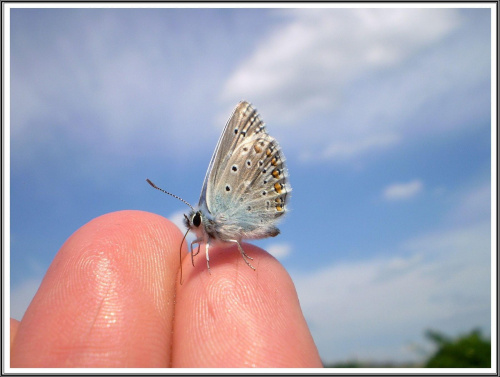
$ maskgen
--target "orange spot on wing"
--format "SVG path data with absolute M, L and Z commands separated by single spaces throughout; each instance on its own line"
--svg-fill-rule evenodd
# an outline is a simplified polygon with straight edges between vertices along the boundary
M 277 182 L 274 184 L 274 188 L 276 192 L 280 194 L 282 190 L 283 186 L 281 183 Z

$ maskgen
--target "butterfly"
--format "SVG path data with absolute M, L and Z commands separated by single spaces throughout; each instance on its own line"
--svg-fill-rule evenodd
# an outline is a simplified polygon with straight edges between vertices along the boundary
M 205 242 L 205 250 L 208 270 L 210 273 L 209 250 L 212 246 L 230 246 L 236 244 L 243 259 L 250 268 L 255 269 L 249 261 L 254 259 L 247 254 L 241 245 L 242 239 L 260 239 L 277 236 L 280 232 L 276 225 L 278 221 L 286 212 L 291 187 L 288 181 L 288 174 L 283 153 L 276 139 L 269 135 L 256 109 L 248 101 L 242 101 L 237 105 L 229 119 L 220 137 L 208 167 L 203 184 L 198 206 L 194 207 L 181 198 L 158 187 L 147 178 L 147 182 L 153 187 L 180 200 L 189 206 L 191 210 L 184 220 L 187 229 L 184 240 L 190 230 L 196 234 L 196 239 L 190 244 L 193 267 L 195 256 L 199 253 L 201 244 Z M 197 252 L 193 255 L 193 247 L 198 244 Z

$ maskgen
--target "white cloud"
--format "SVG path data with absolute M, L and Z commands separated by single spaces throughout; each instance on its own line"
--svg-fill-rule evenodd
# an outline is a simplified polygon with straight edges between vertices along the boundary
M 474 226 L 431 234 L 407 241 L 398 250 L 390 251 L 387 255 L 365 261 L 335 264 L 309 275 L 292 274 L 303 310 L 324 361 L 337 361 L 356 358 L 367 360 L 417 360 L 422 356 L 413 352 L 411 345 L 420 340 L 425 343 L 422 337 L 425 329 L 432 328 L 451 333 L 467 331 L 476 326 L 482 326 L 488 332 L 490 308 L 490 250 L 489 224 L 485 222 Z
M 410 57 L 424 47 L 435 43 L 452 31 L 459 23 L 458 13 L 454 10 L 418 9 L 302 9 L 282 13 L 289 18 L 289 23 L 275 30 L 260 46 L 227 80 L 222 97 L 226 100 L 245 95 L 268 104 L 271 111 L 279 112 L 281 117 L 287 117 L 286 121 L 301 119 L 303 115 L 312 111 L 330 107 L 344 85 L 374 70 L 391 67 Z
M 488 184 L 480 185 L 474 188 L 465 194 L 461 194 L 458 200 L 458 204 L 451 212 L 448 216 L 448 221 L 453 224 L 469 224 L 474 223 L 481 219 L 490 218 L 492 209 L 491 200 L 491 190 L 490 181 Z
M 262 111 L 264 119 L 287 148 L 295 147 L 303 160 L 322 158 L 332 160 L 352 159 L 371 151 L 379 151 L 392 147 L 398 142 L 416 141 L 420 135 L 458 127 L 470 120 L 476 121 L 487 110 L 488 99 L 475 99 L 471 88 L 477 90 L 479 83 L 489 81 L 489 68 L 488 35 L 479 28 L 472 28 L 462 13 L 456 9 L 300 9 L 278 13 L 284 20 L 248 56 L 226 81 L 221 99 L 229 104 L 242 97 L 250 100 Z M 469 27 L 471 37 L 460 37 L 464 27 Z M 475 63 L 469 58 L 471 49 L 481 62 Z
M 356 140 L 344 141 L 333 143 L 325 148 L 320 154 L 308 152 L 303 152 L 300 156 L 303 161 L 313 160 L 317 162 L 318 158 L 325 159 L 345 160 L 370 151 L 386 148 L 399 142 L 399 137 L 393 134 L 388 134 L 386 135 L 375 135 L 362 138 L 363 137 L 358 137 Z
M 184 211 L 178 211 L 176 212 L 175 212 L 168 217 L 168 219 L 174 223 L 179 229 L 183 230 L 187 229 L 186 228 L 184 221 L 184 215 L 187 213 Z
M 403 200 L 411 198 L 415 196 L 422 191 L 423 185 L 420 180 L 416 179 L 407 183 L 395 183 L 390 185 L 384 189 L 383 193 L 383 197 L 387 200 L 393 201 L 394 200 Z
M 197 31 L 180 21 L 196 10 L 186 10 L 176 13 L 168 9 L 136 10 L 79 10 L 65 9 L 58 12 L 46 10 L 31 24 L 27 22 L 30 17 L 21 10 L 13 22 L 12 43 L 12 142 L 15 147 L 25 152 L 16 158 L 27 164 L 37 157 L 43 150 L 61 150 L 60 144 L 79 145 L 82 149 L 89 148 L 92 152 L 86 153 L 88 159 L 102 160 L 103 156 L 117 163 L 125 157 L 140 156 L 147 151 L 148 155 L 168 154 L 170 158 L 181 160 L 191 156 L 188 150 L 194 150 L 205 141 L 204 136 L 215 134 L 208 121 L 203 122 L 204 111 L 211 105 L 205 100 L 211 90 L 209 83 L 198 81 L 204 70 L 210 71 L 209 63 L 220 58 L 206 44 L 196 45 Z M 211 31 L 211 38 L 216 41 L 221 29 L 217 24 Z M 38 29 L 45 30 L 43 41 L 39 37 Z M 214 76 L 208 79 L 213 81 L 218 72 L 211 70 Z M 181 23 L 177 24 L 167 21 L 174 18 Z M 198 137 L 188 137 L 195 132 Z M 200 55 L 206 57 L 201 63 Z M 199 12 L 196 16 L 204 18 Z
M 104 154 L 118 166 L 133 153 L 164 156 L 184 162 L 206 146 L 206 135 L 217 139 L 217 133 L 206 118 L 213 115 L 213 103 L 205 99 L 222 85 L 223 114 L 215 116 L 220 130 L 238 99 L 247 98 L 263 111 L 264 120 L 281 133 L 275 135 L 298 150 L 297 155 L 337 159 L 353 158 L 368 151 L 387 148 L 402 140 L 403 128 L 430 104 L 449 104 L 446 111 L 440 107 L 438 113 L 440 117 L 452 116 L 461 119 L 461 111 L 467 111 L 473 104 L 486 102 L 476 94 L 472 100 L 466 95 L 489 70 L 485 69 L 483 43 L 471 37 L 453 50 L 422 62 L 422 56 L 437 50 L 464 24 L 462 14 L 455 9 L 290 9 L 259 11 L 275 13 L 268 37 L 261 38 L 255 50 L 240 49 L 225 67 L 221 60 L 228 24 L 214 22 L 208 38 L 198 45 L 200 30 L 165 22 L 170 13 L 144 12 L 138 15 L 133 12 L 68 12 L 66 17 L 57 19 L 62 24 L 47 31 L 46 43 L 36 38 L 37 27 L 20 29 L 13 40 L 12 102 L 12 141 L 15 148 L 27 151 L 16 158 L 29 160 L 37 158 L 41 150 L 59 151 L 52 144 L 82 145 L 89 159 L 102 160 Z M 467 85 L 458 97 L 469 106 L 458 106 L 449 99 L 457 97 L 456 85 Z M 200 11 L 196 16 L 208 22 L 210 18 Z M 434 127 L 434 123 L 422 122 L 423 127 Z M 461 123 L 438 121 L 443 125 Z M 186 12 L 179 13 L 184 17 L 193 16 Z M 57 34 L 66 27 L 69 33 Z M 237 50 L 239 45 L 226 48 Z M 206 57 L 201 64 L 200 55 Z
M 277 244 L 272 244 L 267 247 L 266 250 L 277 259 L 282 260 L 284 259 L 291 253 L 292 249 L 291 245 L 287 243 L 275 243 Z
M 427 346 L 423 335 L 426 330 L 431 328 L 454 336 L 480 326 L 486 334 L 490 331 L 491 317 L 491 236 L 490 213 L 484 210 L 489 203 L 489 184 L 484 184 L 452 198 L 455 205 L 448 214 L 455 221 L 445 221 L 445 225 L 430 233 L 415 236 L 367 260 L 337 263 L 310 274 L 292 273 L 304 313 L 324 361 L 345 361 L 346 359 L 416 361 L 425 356 L 414 350 Z

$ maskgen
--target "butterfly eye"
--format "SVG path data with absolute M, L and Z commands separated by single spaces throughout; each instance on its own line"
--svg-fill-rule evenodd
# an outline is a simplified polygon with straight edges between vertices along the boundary
M 196 212 L 196 213 L 193 218 L 192 221 L 193 225 L 196 227 L 200 226 L 201 222 L 201 216 L 200 212 Z

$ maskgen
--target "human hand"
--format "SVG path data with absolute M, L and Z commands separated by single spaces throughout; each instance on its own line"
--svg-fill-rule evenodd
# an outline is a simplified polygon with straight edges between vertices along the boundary
M 50 266 L 39 289 L 21 321 L 11 320 L 11 367 L 211 367 L 322 367 L 317 350 L 301 311 L 294 286 L 288 274 L 276 259 L 256 246 L 244 244 L 245 251 L 253 258 L 254 271 L 246 265 L 236 247 L 225 249 L 210 248 L 210 275 L 202 252 L 196 259 L 194 269 L 188 254 L 183 253 L 183 285 L 179 285 L 179 247 L 182 235 L 177 227 L 165 218 L 142 211 L 119 211 L 96 218 L 76 231 L 63 245 Z

